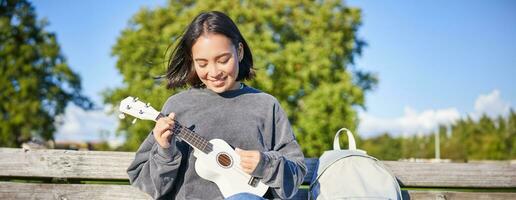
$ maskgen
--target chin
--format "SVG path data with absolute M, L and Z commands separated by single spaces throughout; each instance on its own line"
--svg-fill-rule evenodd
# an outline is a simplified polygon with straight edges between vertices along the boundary
M 234 82 L 232 85 L 231 82 L 224 82 L 224 84 L 219 85 L 221 86 L 209 85 L 211 86 L 207 88 L 213 91 L 213 92 L 220 93 L 225 92 L 231 90 L 231 89 L 234 85 Z
M 223 87 L 211 87 L 207 89 L 209 89 L 213 91 L 213 92 L 220 93 L 227 91 L 229 89 L 225 86 L 221 86 Z
M 226 91 L 227 90 L 220 88 L 216 88 L 218 89 L 210 89 L 213 91 L 217 93 L 221 93 Z

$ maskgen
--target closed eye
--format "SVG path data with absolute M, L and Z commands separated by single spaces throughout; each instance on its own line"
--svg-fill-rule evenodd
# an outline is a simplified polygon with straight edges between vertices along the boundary
M 207 62 L 197 62 L 197 63 L 199 67 L 203 67 L 207 66 Z
M 218 63 L 224 64 L 228 62 L 230 58 L 224 58 L 220 60 L 219 59 Z

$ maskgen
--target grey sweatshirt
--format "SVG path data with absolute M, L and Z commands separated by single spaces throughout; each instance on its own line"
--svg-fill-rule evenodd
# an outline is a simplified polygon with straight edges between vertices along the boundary
M 167 115 L 172 112 L 176 113 L 176 120 L 196 133 L 208 140 L 217 138 L 222 139 L 232 146 L 247 150 L 257 150 L 261 152 L 261 158 L 256 168 L 251 175 L 260 178 L 262 182 L 270 187 L 264 198 L 284 199 L 289 198 L 295 194 L 306 173 L 303 154 L 295 138 L 290 124 L 286 115 L 276 99 L 272 96 L 250 87 L 246 86 L 241 89 L 229 91 L 222 93 L 216 93 L 208 89 L 191 88 L 170 97 L 163 107 L 162 113 Z M 196 159 L 193 155 L 193 149 L 185 142 L 173 137 L 171 147 L 167 149 L 162 148 L 155 140 L 151 132 L 139 148 L 133 161 L 127 170 L 131 184 L 139 188 L 156 199 L 224 199 L 217 186 L 217 185 L 198 176 L 193 167 Z

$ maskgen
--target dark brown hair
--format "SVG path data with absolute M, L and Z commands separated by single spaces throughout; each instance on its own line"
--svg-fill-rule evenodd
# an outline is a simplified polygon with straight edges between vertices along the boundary
M 186 30 L 180 38 L 169 59 L 166 77 L 168 80 L 167 89 L 182 87 L 187 84 L 196 87 L 202 87 L 203 85 L 201 81 L 196 74 L 193 64 L 192 53 L 192 47 L 196 40 L 202 35 L 208 33 L 215 33 L 224 35 L 231 41 L 235 48 L 238 48 L 238 44 L 242 42 L 244 54 L 243 58 L 239 63 L 239 72 L 236 81 L 252 79 L 254 76 L 253 61 L 251 51 L 248 45 L 235 24 L 228 16 L 221 12 L 214 11 L 200 13 L 188 26 Z

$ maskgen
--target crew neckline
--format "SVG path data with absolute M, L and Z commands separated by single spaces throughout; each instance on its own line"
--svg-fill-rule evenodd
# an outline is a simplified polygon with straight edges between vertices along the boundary
M 226 98 L 236 97 L 237 96 L 245 93 L 248 86 L 245 84 L 241 82 L 241 86 L 238 89 L 225 91 L 220 93 L 215 92 L 205 87 L 201 88 L 199 88 L 199 91 L 207 93 L 207 94 L 219 96 Z

